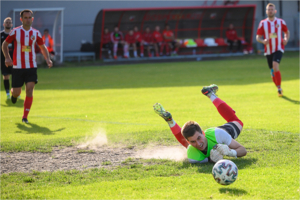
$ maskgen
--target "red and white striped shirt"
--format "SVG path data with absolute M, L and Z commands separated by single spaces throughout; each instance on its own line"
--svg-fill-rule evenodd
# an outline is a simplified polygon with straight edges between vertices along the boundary
M 26 31 L 23 27 L 24 26 L 20 26 L 15 28 L 14 28 L 6 39 L 6 42 L 9 43 L 14 42 L 14 46 L 13 63 L 13 68 L 21 69 L 36 68 L 37 68 L 36 57 L 35 48 L 35 44 L 36 42 L 39 46 L 44 44 L 41 33 L 37 30 L 31 27 L 30 30 Z
M 272 21 L 271 21 L 267 18 L 263 20 L 259 23 L 259 26 L 257 31 L 257 35 L 263 35 L 265 39 L 270 39 L 268 44 L 266 45 L 265 46 L 265 54 L 263 55 L 269 55 L 277 51 L 279 51 L 284 52 L 283 37 L 283 36 L 282 32 L 286 33 L 288 30 L 288 29 L 284 20 L 279 18 L 274 17 L 276 18 Z

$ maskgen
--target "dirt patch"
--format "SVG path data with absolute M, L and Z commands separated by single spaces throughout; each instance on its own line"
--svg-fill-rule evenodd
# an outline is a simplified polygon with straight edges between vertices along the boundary
M 153 158 L 160 159 L 183 160 L 185 157 L 183 153 L 187 151 L 183 147 L 177 146 L 159 146 L 149 147 L 145 149 L 127 148 L 113 148 L 105 145 L 100 147 L 94 145 L 93 148 L 89 148 L 69 147 L 62 149 L 55 147 L 51 153 L 27 152 L 20 152 L 14 153 L 0 152 L 1 160 L 1 173 L 20 172 L 43 171 L 69 170 L 73 169 L 82 170 L 89 168 L 105 168 L 119 166 L 128 158 L 141 158 L 148 159 Z

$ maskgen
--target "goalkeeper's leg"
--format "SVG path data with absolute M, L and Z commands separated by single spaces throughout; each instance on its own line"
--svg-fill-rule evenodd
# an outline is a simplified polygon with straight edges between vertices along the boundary
M 153 106 L 155 113 L 156 113 L 164 119 L 168 124 L 173 134 L 176 138 L 183 146 L 187 148 L 189 144 L 188 143 L 181 133 L 181 127 L 176 123 L 172 117 L 171 113 L 165 110 L 161 104 L 159 103 L 157 103 L 153 105 Z
M 210 99 L 217 109 L 219 113 L 227 122 L 227 123 L 222 126 L 218 127 L 225 129 L 234 139 L 237 138 L 241 131 L 242 131 L 243 125 L 242 121 L 237 117 L 234 110 L 227 104 L 222 100 L 215 95 L 216 91 L 218 90 L 218 86 L 214 85 L 210 85 L 212 86 L 207 86 L 202 89 L 202 93 L 210 98 Z

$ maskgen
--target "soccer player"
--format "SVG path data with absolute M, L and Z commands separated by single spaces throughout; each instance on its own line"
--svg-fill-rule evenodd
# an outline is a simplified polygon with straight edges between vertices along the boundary
M 239 143 L 235 140 L 239 135 L 242 131 L 243 125 L 242 121 L 235 115 L 235 111 L 230 107 L 223 101 L 215 95 L 218 89 L 217 85 L 214 84 L 209 86 L 203 87 L 202 92 L 205 95 L 210 99 L 217 109 L 220 114 L 227 122 L 226 124 L 203 131 L 197 122 L 191 121 L 186 122 L 182 128 L 176 123 L 172 117 L 171 113 L 167 111 L 163 108 L 161 104 L 157 103 L 153 106 L 155 112 L 165 120 L 168 124 L 172 132 L 176 138 L 183 146 L 187 148 L 187 155 L 189 162 L 194 163 L 204 163 L 210 161 L 216 162 L 219 160 L 223 159 L 223 156 L 238 157 L 244 157 L 247 153 L 246 149 Z
M 146 46 L 147 47 L 148 57 L 152 57 L 152 55 L 150 50 L 150 46 L 153 45 L 153 34 L 151 32 L 149 27 L 146 27 L 145 31 L 143 35 L 144 42 L 144 46 Z
M 134 29 L 134 34 L 136 42 L 136 46 L 139 47 L 140 47 L 140 57 L 144 57 L 144 43 L 142 35 L 139 30 L 137 26 L 135 26 Z
M 261 43 L 265 45 L 265 51 L 264 55 L 265 55 L 267 59 L 268 65 L 271 71 L 271 76 L 273 81 L 277 88 L 279 98 L 283 96 L 283 91 L 281 87 L 281 74 L 279 68 L 279 64 L 281 60 L 284 50 L 284 46 L 287 44 L 290 37 L 290 33 L 284 20 L 279 18 L 276 18 L 275 15 L 277 11 L 274 4 L 270 3 L 266 7 L 266 13 L 268 17 L 260 22 L 257 32 L 256 40 Z M 282 37 L 282 32 L 284 32 L 284 37 Z
M 177 55 L 177 54 L 180 44 L 178 41 L 176 41 L 174 34 L 170 29 L 170 27 L 167 23 L 165 26 L 165 30 L 163 32 L 163 37 L 166 44 L 166 52 L 168 56 L 170 54 L 170 50 L 174 49 L 172 53 L 173 55 Z
M 10 85 L 9 81 L 12 68 L 11 66 L 7 67 L 6 68 L 5 62 L 5 58 L 2 49 L 1 50 L 1 72 L 3 76 L 4 86 L 6 92 L 7 98 L 8 99 L 10 99 L 10 94 L 9 89 Z M 8 17 L 4 19 L 4 23 L 3 24 L 4 29 L 5 30 L 1 31 L 1 46 L 5 40 L 8 36 L 11 30 L 12 26 L 12 19 L 9 17 Z M 12 58 L 13 56 L 13 44 L 10 44 L 9 47 L 9 53 Z
M 108 50 L 108 57 L 111 58 L 111 52 L 112 46 L 111 37 L 111 33 L 110 33 L 108 28 L 106 27 L 105 26 L 104 31 L 102 38 L 102 48 L 104 48 Z
M 137 52 L 136 41 L 136 37 L 135 37 L 133 29 L 130 29 L 128 33 L 125 36 L 124 54 L 124 57 L 127 58 L 129 57 L 129 47 L 132 46 L 133 48 L 134 57 L 137 57 Z
M 114 59 L 117 59 L 117 53 L 118 47 L 123 45 L 124 43 L 123 33 L 120 30 L 119 32 L 119 28 L 120 27 L 116 26 L 115 25 L 114 30 L 111 34 L 111 40 L 113 44 L 113 49 Z M 125 51 L 124 53 L 124 58 L 125 56 Z
M 165 44 L 163 40 L 163 37 L 160 31 L 160 27 L 158 26 L 156 26 L 154 31 L 153 32 L 153 41 L 156 57 L 160 57 L 158 56 L 163 55 L 163 51 Z M 160 48 L 160 51 L 158 51 L 158 48 Z
M 52 61 L 50 60 L 49 53 L 43 41 L 41 33 L 37 30 L 31 27 L 33 20 L 33 12 L 27 9 L 20 12 L 20 19 L 23 25 L 13 29 L 2 45 L 2 49 L 5 57 L 5 62 L 6 66 L 13 66 L 12 73 L 12 94 L 11 99 L 12 103 L 16 103 L 18 95 L 19 97 L 23 85 L 25 82 L 26 96 L 24 103 L 24 110 L 22 120 L 23 123 L 28 123 L 27 118 L 32 104 L 33 98 L 33 92 L 35 84 L 38 82 L 37 75 L 37 67 L 35 49 L 35 43 L 37 43 L 44 57 L 49 68 L 52 67 Z M 9 54 L 8 45 L 14 41 L 14 53 L 13 62 Z
M 241 49 L 241 41 L 238 37 L 237 32 L 234 28 L 234 25 L 232 24 L 230 24 L 229 27 L 226 32 L 227 43 L 229 43 L 229 47 L 230 53 L 233 49 L 233 44 L 237 44 L 237 50 L 240 51 Z

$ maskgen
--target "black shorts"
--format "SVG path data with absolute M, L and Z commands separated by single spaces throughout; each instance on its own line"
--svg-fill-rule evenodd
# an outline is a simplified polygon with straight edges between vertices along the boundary
M 25 83 L 31 82 L 35 82 L 36 85 L 38 81 L 37 72 L 37 68 L 23 69 L 17 69 L 13 68 L 12 71 L 12 88 L 15 88 L 22 87 L 24 83 L 27 84 Z
M 270 55 L 266 55 L 267 60 L 269 68 L 272 69 L 273 67 L 273 61 L 278 62 L 276 63 L 280 63 L 280 62 L 282 58 L 283 53 L 281 51 L 277 51 L 275 52 Z
M 224 130 L 229 134 L 229 136 L 230 134 L 232 138 L 235 139 L 238 137 L 241 131 L 237 126 L 237 125 L 231 122 L 225 124 L 221 126 L 216 127 Z
M 1 72 L 3 76 L 4 74 L 4 76 L 12 74 L 12 66 L 6 67 L 5 62 L 2 62 L 1 60 Z

